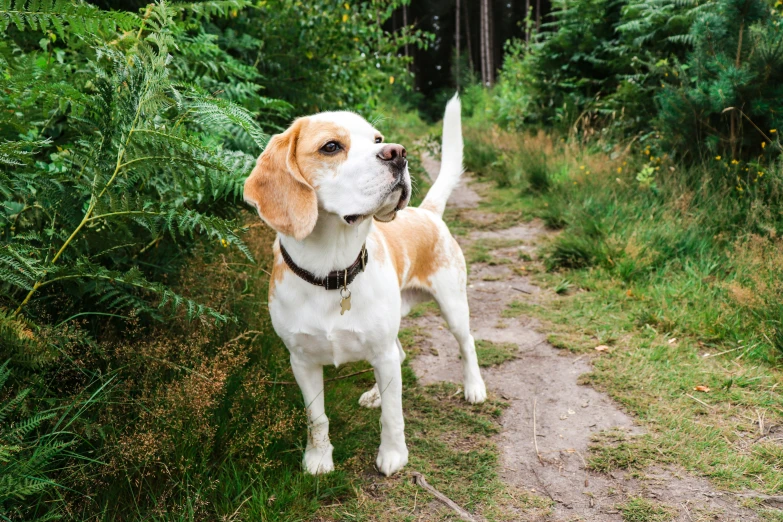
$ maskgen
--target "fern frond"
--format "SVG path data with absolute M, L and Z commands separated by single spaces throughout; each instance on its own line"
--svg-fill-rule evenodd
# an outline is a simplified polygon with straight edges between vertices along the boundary
M 211 97 L 201 96 L 192 98 L 184 103 L 183 109 L 194 111 L 194 119 L 206 127 L 218 131 L 227 125 L 232 124 L 238 126 L 251 137 L 257 146 L 262 149 L 266 146 L 269 136 L 263 132 L 249 112 L 242 107 L 228 100 Z
M 10 24 L 14 24 L 19 31 L 31 30 L 44 32 L 52 28 L 62 40 L 69 36 L 84 36 L 121 29 L 126 31 L 138 26 L 140 20 L 138 16 L 130 12 L 110 11 L 103 11 L 83 1 L 63 0 L 16 0 L 12 5 L 12 0 L 0 0 L 0 32 L 5 32 Z
M 246 0 L 212 0 L 201 2 L 177 2 L 170 4 L 170 8 L 175 11 L 191 15 L 198 20 L 215 17 L 221 17 L 236 16 L 236 12 L 252 5 L 252 1 Z

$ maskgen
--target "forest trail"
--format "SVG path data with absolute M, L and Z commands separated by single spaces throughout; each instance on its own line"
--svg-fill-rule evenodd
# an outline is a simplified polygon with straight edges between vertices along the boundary
M 481 340 L 512 349 L 512 358 L 500 364 L 482 368 L 488 391 L 509 404 L 501 418 L 501 431 L 495 439 L 500 455 L 500 475 L 505 484 L 552 500 L 551 514 L 534 520 L 559 521 L 623 521 L 622 508 L 641 498 L 669 513 L 663 520 L 691 521 L 702 520 L 760 520 L 755 512 L 742 506 L 735 495 L 717 490 L 706 480 L 671 466 L 601 473 L 586 470 L 588 447 L 595 436 L 603 432 L 615 440 L 643 435 L 644 430 L 606 395 L 579 383 L 579 376 L 591 371 L 591 356 L 574 356 L 549 344 L 536 321 L 523 317 L 504 317 L 503 313 L 513 301 L 537 302 L 552 290 L 537 288 L 519 267 L 526 256 L 536 257 L 536 251 L 549 233 L 541 223 L 533 221 L 498 231 L 475 230 L 457 239 L 467 254 L 478 246 L 487 250 L 486 262 L 473 262 L 469 268 L 468 292 L 471 310 L 471 330 L 479 345 Z M 416 344 L 420 352 L 410 364 L 423 385 L 444 381 L 461 383 L 461 366 L 456 342 L 446 327 L 444 320 L 433 310 L 417 317 L 404 318 L 403 327 L 414 328 L 423 334 Z M 472 186 L 477 186 L 466 173 L 450 200 L 447 209 L 457 209 L 475 223 L 491 222 L 494 218 L 477 208 L 482 197 Z M 439 162 L 425 155 L 421 160 L 430 177 L 438 176 Z M 519 519 L 528 519 L 522 511 Z

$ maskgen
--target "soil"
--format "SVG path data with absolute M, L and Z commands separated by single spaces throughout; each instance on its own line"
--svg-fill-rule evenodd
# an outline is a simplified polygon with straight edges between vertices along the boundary
M 503 318 L 501 312 L 514 300 L 536 303 L 545 292 L 511 267 L 520 265 L 520 250 L 532 255 L 549 233 L 541 223 L 535 221 L 499 231 L 475 231 L 458 239 L 464 251 L 478 239 L 505 246 L 491 250 L 494 264 L 474 263 L 470 268 L 468 291 L 471 310 L 471 329 L 475 338 L 496 343 L 515 343 L 518 347 L 517 358 L 482 370 L 488 389 L 509 404 L 501 418 L 502 429 L 495 441 L 501 452 L 501 478 L 509 485 L 553 500 L 552 512 L 539 521 L 620 521 L 624 518 L 618 507 L 632 497 L 640 497 L 665 506 L 677 521 L 713 520 L 730 521 L 760 520 L 755 512 L 741 506 L 737 495 L 716 490 L 707 480 L 673 467 L 603 473 L 587 471 L 588 446 L 595 434 L 608 430 L 619 430 L 631 437 L 643 434 L 644 430 L 608 396 L 579 383 L 579 376 L 591 371 L 591 357 L 569 354 L 550 345 L 537 322 L 529 318 Z M 403 327 L 418 326 L 427 335 L 419 341 L 419 354 L 410 362 L 422 385 L 446 380 L 460 384 L 462 375 L 457 344 L 440 316 L 433 312 L 416 318 L 404 318 Z M 492 222 L 492 216 L 482 216 L 478 207 L 481 197 L 471 186 L 471 178 L 467 173 L 452 195 L 448 208 L 460 208 L 478 218 L 477 222 Z M 422 161 L 431 178 L 438 175 L 439 163 L 428 156 Z

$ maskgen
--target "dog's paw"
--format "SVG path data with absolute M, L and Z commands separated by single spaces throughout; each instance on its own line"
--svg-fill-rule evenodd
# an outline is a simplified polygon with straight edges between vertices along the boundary
M 387 477 L 390 476 L 398 471 L 408 463 L 408 449 L 403 445 L 401 449 L 392 449 L 381 445 L 376 461 L 376 465 L 378 470 Z
M 464 384 L 464 396 L 466 401 L 472 404 L 479 404 L 484 402 L 487 397 L 487 393 L 485 384 L 481 378 L 480 378 L 475 382 L 470 383 L 466 381 Z
M 328 473 L 334 470 L 332 455 L 333 447 L 330 443 L 327 447 L 313 447 L 307 448 L 304 454 L 304 467 L 307 473 L 315 475 Z
M 372 389 L 362 394 L 359 400 L 360 406 L 367 408 L 379 408 L 381 405 L 381 396 L 378 387 L 377 382 Z

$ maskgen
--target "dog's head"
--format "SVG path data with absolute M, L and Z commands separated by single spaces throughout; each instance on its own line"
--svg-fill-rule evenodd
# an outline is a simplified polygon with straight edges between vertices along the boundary
M 384 143 L 383 136 L 363 118 L 351 112 L 326 112 L 298 119 L 284 132 L 273 137 L 259 158 L 255 168 L 245 182 L 243 199 L 256 208 L 261 218 L 278 232 L 301 240 L 311 233 L 317 221 L 319 211 L 336 215 L 347 225 L 356 225 L 367 218 L 374 217 L 381 221 L 391 221 L 396 213 L 407 205 L 410 197 L 411 185 L 405 150 L 401 145 Z

